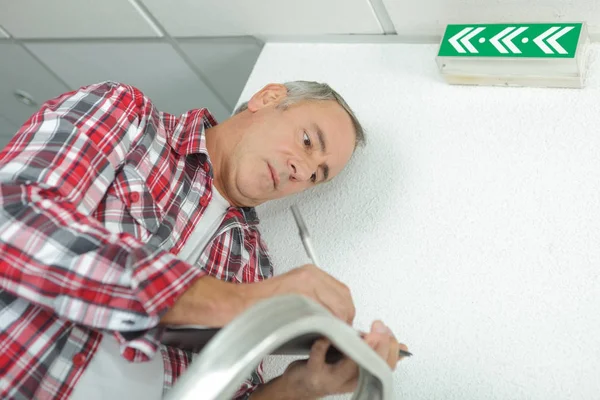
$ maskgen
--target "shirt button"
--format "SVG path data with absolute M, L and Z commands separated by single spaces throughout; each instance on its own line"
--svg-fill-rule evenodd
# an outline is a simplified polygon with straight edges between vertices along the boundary
M 200 202 L 201 206 L 206 207 L 208 205 L 209 201 L 209 197 L 207 196 L 203 196 L 202 198 L 201 196 Z
M 84 364 L 86 360 L 86 355 L 83 353 L 77 353 L 77 354 L 73 356 L 72 360 L 74 365 L 76 366 L 80 366 Z
M 137 192 L 133 192 L 129 194 L 129 200 L 133 203 L 139 201 L 140 197 L 139 193 Z
M 203 166 L 203 169 L 206 171 L 204 172 L 209 172 L 210 170 L 210 164 L 207 162 L 205 162 Z

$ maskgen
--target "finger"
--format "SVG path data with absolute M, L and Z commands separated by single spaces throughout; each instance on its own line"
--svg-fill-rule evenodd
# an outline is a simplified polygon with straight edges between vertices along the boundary
M 358 367 L 356 363 L 352 359 L 345 357 L 332 366 L 332 373 L 339 377 L 339 381 L 345 382 L 351 379 L 356 376 L 357 376 L 358 372 Z
M 355 315 L 355 306 L 353 302 L 351 292 L 348 286 L 322 270 L 319 269 L 323 276 L 319 281 L 326 285 L 321 295 L 328 298 L 328 300 L 334 309 L 337 310 L 340 318 L 348 323 L 352 323 Z
M 307 360 L 296 360 L 292 362 L 285 368 L 288 369 L 292 369 L 301 367 L 303 365 L 307 364 Z
M 327 308 L 334 316 L 351 325 L 354 317 L 353 305 L 349 304 L 343 297 L 338 296 L 329 289 L 320 290 L 315 288 L 314 296 L 318 302 Z
M 388 334 L 389 330 L 381 320 L 377 320 L 372 323 L 371 328 L 371 333 Z
M 389 336 L 395 339 L 396 339 L 396 336 L 395 335 L 389 326 L 386 325 L 387 333 Z
M 399 342 L 391 329 L 387 326 L 388 333 L 392 339 L 392 344 L 390 348 L 390 355 L 388 360 L 391 367 L 393 364 L 393 369 L 397 363 L 406 357 L 406 356 L 399 351 L 408 352 L 408 347 L 404 344 Z
M 355 308 L 351 298 L 342 295 L 336 296 L 336 294 L 330 292 L 323 296 L 321 293 L 317 294 L 318 298 L 318 301 L 325 305 L 329 310 L 335 316 L 350 325 L 352 325 L 355 315 Z
M 394 371 L 399 361 L 401 356 L 400 356 L 399 351 L 400 347 L 399 344 L 395 338 L 390 337 L 389 341 L 390 341 L 389 351 L 388 353 L 387 362 L 391 369 Z
M 340 369 L 344 370 L 343 371 L 343 376 L 347 376 L 347 379 L 344 381 L 339 390 L 340 393 L 347 393 L 355 391 L 358 383 L 359 374 L 359 370 L 358 366 L 355 362 L 350 359 L 345 359 L 340 362 Z M 345 365 L 341 365 L 343 363 Z
M 352 324 L 356 311 L 350 290 L 347 286 L 336 280 L 332 277 L 330 277 L 333 290 L 330 288 L 325 288 L 323 295 L 328 297 L 328 301 L 330 301 L 333 308 L 337 311 L 337 316 L 348 324 Z
M 391 344 L 389 339 L 385 337 L 379 337 L 374 349 L 376 353 L 380 355 L 384 361 L 390 365 L 390 358 Z
M 367 344 L 387 363 L 390 349 L 390 342 L 389 337 L 383 335 L 378 333 L 369 333 L 364 339 Z
M 398 342 L 390 328 L 384 325 L 386 332 L 382 335 L 384 335 L 383 340 L 389 344 L 387 357 L 384 358 L 392 370 L 395 370 L 400 356 L 399 351 L 400 347 Z
M 399 344 L 390 328 L 384 324 L 385 330 L 385 336 L 386 334 L 385 340 L 389 341 L 389 347 L 388 354 L 386 360 L 389 366 L 393 369 L 395 369 L 397 363 L 399 358 Z
M 398 351 L 399 349 L 397 341 L 393 336 L 393 334 L 390 329 L 378 320 L 373 322 L 371 327 L 371 331 L 368 336 L 371 346 L 376 352 L 388 365 L 392 370 L 395 369 L 398 359 Z
M 352 323 L 355 315 L 355 308 L 349 288 L 341 282 L 317 267 L 309 264 L 304 272 L 312 279 L 308 279 L 313 283 L 309 286 L 313 288 L 313 297 L 332 312 L 335 316 L 343 320 L 348 323 Z
M 365 342 L 374 350 L 379 340 L 379 334 L 372 332 L 366 334 L 362 337 Z
M 321 369 L 325 363 L 325 357 L 330 344 L 329 340 L 325 339 L 319 339 L 312 345 L 307 365 L 308 369 Z
M 388 354 L 384 359 L 392 369 L 395 369 L 397 362 L 404 358 L 404 355 L 400 354 L 400 350 L 408 351 L 407 346 L 398 342 L 395 336 L 389 327 L 385 326 L 381 321 L 374 321 L 371 327 L 371 332 L 367 334 L 361 332 L 361 336 L 368 342 L 373 349 L 379 345 L 380 340 L 388 340 L 390 344 Z

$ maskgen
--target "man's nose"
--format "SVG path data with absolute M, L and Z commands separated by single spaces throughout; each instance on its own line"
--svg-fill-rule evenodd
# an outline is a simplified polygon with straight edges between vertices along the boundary
M 306 162 L 300 159 L 291 159 L 288 164 L 290 172 L 290 178 L 294 181 L 302 182 L 310 180 L 311 176 L 312 176 L 313 172 L 309 166 Z

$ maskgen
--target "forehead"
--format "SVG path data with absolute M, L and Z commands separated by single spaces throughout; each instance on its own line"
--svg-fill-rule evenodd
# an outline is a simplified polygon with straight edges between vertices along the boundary
M 328 163 L 333 176 L 339 173 L 350 158 L 355 148 L 356 135 L 354 126 L 350 117 L 346 111 L 336 101 L 306 101 L 290 107 L 289 112 L 293 114 L 294 121 L 298 124 L 298 128 L 312 130 L 312 134 L 316 134 L 315 129 L 319 128 L 323 134 L 326 144 L 327 150 L 325 154 L 328 156 Z
M 332 139 L 347 139 L 354 143 L 355 139 L 355 135 L 354 126 L 350 117 L 346 111 L 335 101 L 306 101 L 294 105 L 289 108 L 290 114 L 294 114 L 294 120 L 300 124 L 317 124 L 327 136 L 333 135 Z

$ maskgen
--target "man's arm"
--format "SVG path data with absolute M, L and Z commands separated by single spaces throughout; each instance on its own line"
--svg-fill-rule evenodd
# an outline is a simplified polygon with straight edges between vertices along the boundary
M 143 331 L 156 326 L 161 317 L 198 278 L 205 276 L 203 272 L 178 259 L 170 253 L 148 247 L 130 235 L 110 233 L 89 214 L 95 210 L 129 152 L 144 132 L 144 125 L 152 116 L 149 101 L 137 89 L 111 82 L 89 86 L 61 96 L 44 104 L 24 125 L 0 155 L 0 289 L 51 310 L 61 318 L 93 328 L 114 331 Z M 235 288 L 208 290 L 216 284 L 210 281 L 197 286 L 207 290 L 194 301 L 200 312 L 205 298 L 211 309 L 197 319 L 208 325 L 217 323 L 212 317 L 223 318 L 218 306 L 227 306 L 227 301 L 211 301 L 210 296 L 221 291 L 235 300 Z

